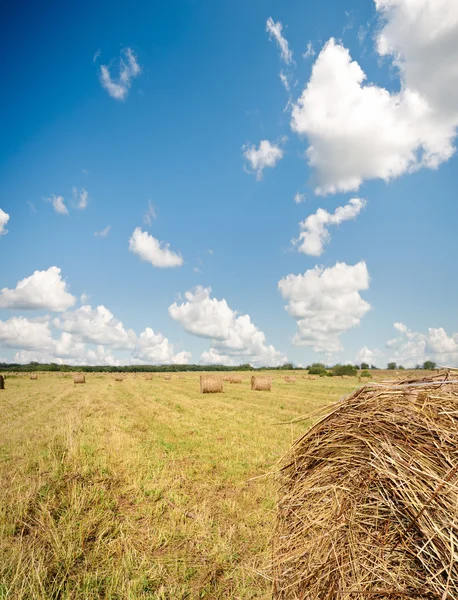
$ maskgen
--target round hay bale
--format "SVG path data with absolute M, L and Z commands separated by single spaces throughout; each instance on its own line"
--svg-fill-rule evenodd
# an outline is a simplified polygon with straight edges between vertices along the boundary
M 214 377 L 206 375 L 200 375 L 200 393 L 216 393 L 223 392 L 223 380 L 218 377 Z
M 332 412 L 323 418 L 295 443 L 283 462 L 275 532 L 273 538 L 273 564 L 274 598 L 285 600 L 347 599 L 352 600 L 411 598 L 437 600 L 458 598 L 458 561 L 456 557 L 458 545 L 458 380 L 452 384 L 450 372 L 444 372 L 441 376 L 418 382 L 408 380 L 390 385 L 369 385 L 359 389 L 347 398 L 335 404 Z
M 153 374 L 149 373 L 145 375 L 145 380 L 152 380 L 152 375 Z
M 236 384 L 243 383 L 243 379 L 242 376 L 230 376 L 229 379 L 229 383 L 234 384 Z
M 5 389 L 5 377 L 2 375 L 0 375 L 0 389 Z
M 115 375 L 114 379 L 116 382 L 120 382 L 124 381 L 124 377 L 121 375 Z
M 169 374 L 168 374 L 164 376 L 164 380 L 168 381 L 171 380 L 172 376 Z
M 285 376 L 284 379 L 284 381 L 288 383 L 292 383 L 296 382 L 296 378 L 293 376 Z
M 29 379 L 32 380 L 37 380 L 37 374 L 31 373 Z
M 251 379 L 251 390 L 262 391 L 271 391 L 271 388 L 272 382 L 270 377 L 252 376 Z
M 80 384 L 85 383 L 85 375 L 83 374 L 74 374 L 73 376 L 73 380 L 75 384 Z

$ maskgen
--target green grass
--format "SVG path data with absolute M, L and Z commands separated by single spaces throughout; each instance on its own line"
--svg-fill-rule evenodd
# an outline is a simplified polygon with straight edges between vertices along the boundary
M 25 376 L 7 379 L 5 390 L 0 393 L 0 599 L 146 599 L 169 600 L 194 599 L 270 599 L 272 591 L 268 577 L 269 543 L 275 515 L 275 480 L 271 477 L 257 477 L 271 471 L 295 438 L 305 431 L 310 422 L 280 425 L 339 398 L 357 386 L 356 380 L 322 379 L 311 381 L 298 378 L 295 384 L 286 384 L 277 372 L 271 392 L 250 392 L 248 377 L 243 384 L 225 384 L 225 393 L 200 395 L 197 373 L 169 381 L 157 376 L 148 382 L 140 374 L 116 383 L 111 376 L 86 375 L 86 385 L 74 385 L 71 379 L 41 374 L 36 382 Z

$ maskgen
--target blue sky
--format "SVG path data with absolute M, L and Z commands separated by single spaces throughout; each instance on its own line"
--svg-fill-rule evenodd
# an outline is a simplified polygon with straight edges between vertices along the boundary
M 82 2 L 72 10 L 58 2 L 4 7 L 1 21 L 4 69 L 0 179 L 0 358 L 8 361 L 51 360 L 74 364 L 201 362 L 276 364 L 367 360 L 382 367 L 390 359 L 409 366 L 431 359 L 446 365 L 458 365 L 457 284 L 453 275 L 456 255 L 455 204 L 458 176 L 455 140 L 458 123 L 458 8 L 454 0 L 364 0 L 311 2 L 179 0 L 165 3 Z

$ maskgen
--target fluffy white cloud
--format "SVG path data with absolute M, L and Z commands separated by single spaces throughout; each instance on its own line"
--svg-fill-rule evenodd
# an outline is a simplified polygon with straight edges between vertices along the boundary
M 201 360 L 205 361 L 214 359 L 218 361 L 224 355 L 224 362 L 227 363 L 227 356 L 234 363 L 250 363 L 254 365 L 260 365 L 273 366 L 282 364 L 288 360 L 282 353 L 276 351 L 274 347 L 266 344 L 265 334 L 256 328 L 252 322 L 249 315 L 238 315 L 228 306 L 227 301 L 210 298 L 211 288 L 204 288 L 199 286 L 193 291 L 187 291 L 185 295 L 186 302 L 179 304 L 175 302 L 169 308 L 169 313 L 171 317 L 182 325 L 185 330 L 197 336 L 211 339 L 213 352 L 205 353 Z
M 74 200 L 78 209 L 83 210 L 87 207 L 88 199 L 88 192 L 83 187 L 80 193 L 76 187 L 74 187 L 73 190 L 73 194 Z
M 64 202 L 64 198 L 62 196 L 58 196 L 52 195 L 51 197 L 47 199 L 52 205 L 56 213 L 60 214 L 64 214 L 68 215 L 68 210 Z
M 109 225 L 102 230 L 94 232 L 94 236 L 99 237 L 107 237 L 111 228 L 111 225 Z
M 202 353 L 200 357 L 200 363 L 206 365 L 216 365 L 235 366 L 235 362 L 230 356 L 220 353 L 214 348 L 210 348 L 209 350 Z
M 188 364 L 192 355 L 188 352 L 180 352 L 175 355 L 173 343 L 172 345 L 169 340 L 160 333 L 155 333 L 151 328 L 147 328 L 140 335 L 132 355 L 133 359 L 137 359 L 154 364 Z
M 364 347 L 360 349 L 358 353 L 356 358 L 359 363 L 365 363 L 370 364 L 368 365 L 374 364 L 374 358 L 376 354 L 376 353 L 365 346 Z
M 267 140 L 261 140 L 258 149 L 254 146 L 244 146 L 244 156 L 249 163 L 252 171 L 256 173 L 256 177 L 259 181 L 262 177 L 263 170 L 267 167 L 273 168 L 283 157 L 283 149 Z
M 76 298 L 67 291 L 67 282 L 61 278 L 61 269 L 54 265 L 45 271 L 36 271 L 30 276 L 19 281 L 15 289 L 3 288 L 0 292 L 0 308 L 29 309 L 44 309 L 57 312 L 65 310 L 76 303 Z
M 390 354 L 389 360 L 394 361 L 407 367 L 413 367 L 427 360 L 431 360 L 443 366 L 449 366 L 454 367 L 458 366 L 458 333 L 453 333 L 449 336 L 443 328 L 429 328 L 427 333 L 416 332 L 409 329 L 402 323 L 394 323 L 394 327 L 400 334 L 398 337 L 388 340 L 386 344 Z
M 1 209 L 0 210 L 0 235 L 5 235 L 9 232 L 6 228 L 6 224 L 7 224 L 10 218 L 9 214 L 8 214 Z
M 458 3 L 454 0 L 374 0 L 384 24 L 376 39 L 378 54 L 390 57 L 399 69 L 401 88 L 398 93 L 390 93 L 386 89 L 365 83 L 366 76 L 357 62 L 352 61 L 348 50 L 333 39 L 329 40 L 316 60 L 311 77 L 298 102 L 293 108 L 291 126 L 294 131 L 307 135 L 310 143 L 306 153 L 309 164 L 317 169 L 318 181 L 317 193 L 325 194 L 358 189 L 364 179 L 379 178 L 388 180 L 423 167 L 434 168 L 454 154 L 453 142 L 458 124 L 458 71 L 455 67 L 458 60 Z
M 101 305 L 93 309 L 90 305 L 85 305 L 73 311 L 67 311 L 53 321 L 54 326 L 66 332 L 73 334 L 74 338 L 79 341 L 99 345 L 107 345 L 119 349 L 129 349 L 134 347 L 136 340 L 136 335 L 134 331 L 130 329 L 126 330 L 122 322 L 115 318 L 113 314 L 105 307 Z
M 38 319 L 30 320 L 21 316 L 19 317 L 13 317 L 6 321 L 0 321 L 0 345 L 7 348 L 14 348 L 35 349 L 50 350 L 53 346 L 53 341 L 49 324 L 49 320 Z
M 108 66 L 104 65 L 100 66 L 100 80 L 102 85 L 107 91 L 112 98 L 119 100 L 123 100 L 127 97 L 131 84 L 132 79 L 138 76 L 141 72 L 141 68 L 138 63 L 135 55 L 130 48 L 127 48 L 122 51 L 124 58 L 120 59 L 119 77 L 114 80 L 111 76 L 110 71 Z
M 300 223 L 300 227 L 302 231 L 297 239 L 292 240 L 293 244 L 298 247 L 299 251 L 312 256 L 320 256 L 324 250 L 324 245 L 330 241 L 330 235 L 327 226 L 332 225 L 338 225 L 345 221 L 355 219 L 361 211 L 366 206 L 366 201 L 359 198 L 352 198 L 348 204 L 337 208 L 334 213 L 330 213 L 320 207 L 316 212 Z
M 283 37 L 282 32 L 283 27 L 281 22 L 274 22 L 270 16 L 266 23 L 266 30 L 269 34 L 269 38 L 274 38 L 278 44 L 280 48 L 281 56 L 285 63 L 290 64 L 292 61 L 292 53 L 289 48 L 288 41 Z
M 289 315 L 297 320 L 298 329 L 293 339 L 293 344 L 312 346 L 316 352 L 336 352 L 342 350 L 340 335 L 359 324 L 361 319 L 371 307 L 360 295 L 359 291 L 369 289 L 369 275 L 365 262 L 360 262 L 353 266 L 342 263 L 338 263 L 333 267 L 325 269 L 317 266 L 301 275 L 289 275 L 279 281 L 278 286 L 282 295 L 288 302 L 286 309 Z
M 166 268 L 181 266 L 183 262 L 182 256 L 172 251 L 168 243 L 161 242 L 146 232 L 143 232 L 141 228 L 137 227 L 134 231 L 129 241 L 129 250 L 134 253 L 139 255 L 142 260 L 149 262 L 155 267 Z

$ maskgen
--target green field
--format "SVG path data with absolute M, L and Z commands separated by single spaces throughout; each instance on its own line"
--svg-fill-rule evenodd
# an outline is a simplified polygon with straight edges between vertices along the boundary
M 128 375 L 119 383 L 110 375 L 87 374 L 85 385 L 74 385 L 70 375 L 46 374 L 31 382 L 27 375 L 7 376 L 6 389 L 0 392 L 0 599 L 152 599 L 171 600 L 207 598 L 232 599 L 271 598 L 269 542 L 274 522 L 276 485 L 274 477 L 259 477 L 272 471 L 293 440 L 310 425 L 310 421 L 289 425 L 282 424 L 334 401 L 358 386 L 357 379 L 323 378 L 312 381 L 298 377 L 296 383 L 284 383 L 283 373 L 273 372 L 272 392 L 251 392 L 247 373 L 242 384 L 225 384 L 225 393 L 199 395 L 198 374 L 173 375 L 171 382 L 158 375 L 147 381 L 143 375 Z

